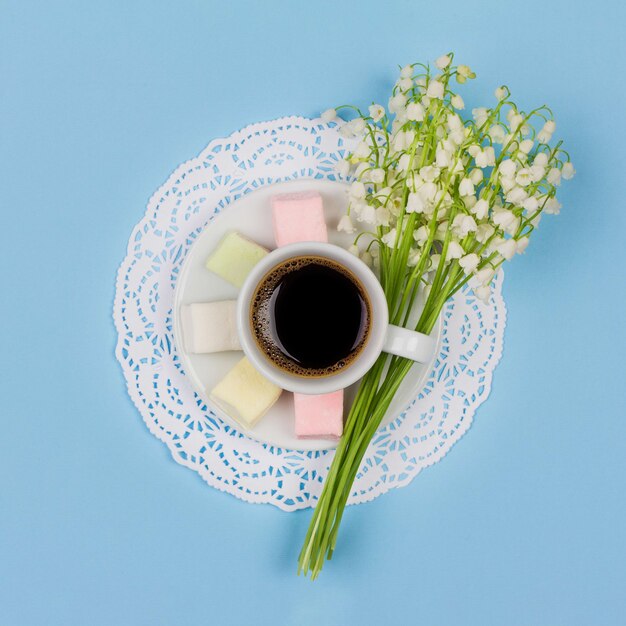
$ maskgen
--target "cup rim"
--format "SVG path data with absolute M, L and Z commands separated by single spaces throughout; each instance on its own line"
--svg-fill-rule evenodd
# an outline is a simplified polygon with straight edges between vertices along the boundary
M 304 394 L 322 394 L 340 390 L 354 383 L 368 371 L 381 353 L 388 325 L 388 312 L 386 300 L 382 287 L 371 269 L 356 256 L 341 247 L 325 242 L 300 242 L 283 246 L 272 251 L 254 266 L 241 288 L 237 301 L 237 330 L 243 351 L 258 371 L 269 380 L 283 389 Z M 368 340 L 358 357 L 343 370 L 326 376 L 309 378 L 289 373 L 275 365 L 263 354 L 254 337 L 249 322 L 251 300 L 257 286 L 272 268 L 290 258 L 307 255 L 324 257 L 342 265 L 359 279 L 370 300 L 371 312 L 370 328 Z

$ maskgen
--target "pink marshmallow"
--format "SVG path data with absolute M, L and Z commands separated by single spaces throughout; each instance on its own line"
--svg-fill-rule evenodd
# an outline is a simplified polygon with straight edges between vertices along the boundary
M 319 395 L 305 395 L 294 392 L 295 420 L 295 432 L 297 437 L 302 439 L 313 438 L 339 439 L 343 432 L 343 389 L 335 392 Z
M 277 195 L 272 197 L 273 224 L 276 243 L 277 247 L 303 241 L 327 242 L 328 238 L 321 195 L 315 191 L 304 191 L 302 192 Z

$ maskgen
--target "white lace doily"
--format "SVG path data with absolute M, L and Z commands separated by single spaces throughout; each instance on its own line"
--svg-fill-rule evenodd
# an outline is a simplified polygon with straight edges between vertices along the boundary
M 182 370 L 173 340 L 172 306 L 175 283 L 187 251 L 211 218 L 242 195 L 265 185 L 298 178 L 341 180 L 334 167 L 350 143 L 341 137 L 333 124 L 296 117 L 251 125 L 227 138 L 214 140 L 197 157 L 181 165 L 149 201 L 145 215 L 130 235 L 127 254 L 118 271 L 113 315 L 118 334 L 116 355 L 123 369 L 129 393 L 151 432 L 167 444 L 175 460 L 199 473 L 208 484 L 250 502 L 269 503 L 290 511 L 315 505 L 334 451 L 306 452 L 283 449 L 260 443 L 222 422 L 193 391 Z M 470 426 L 476 410 L 489 394 L 492 375 L 501 354 L 506 312 L 501 293 L 502 272 L 496 278 L 491 303 L 485 306 L 468 292 L 460 292 L 446 307 L 443 314 L 443 334 L 437 361 L 421 393 L 399 417 L 378 432 L 368 449 L 349 503 L 365 502 L 411 481 L 422 469 L 440 460 Z

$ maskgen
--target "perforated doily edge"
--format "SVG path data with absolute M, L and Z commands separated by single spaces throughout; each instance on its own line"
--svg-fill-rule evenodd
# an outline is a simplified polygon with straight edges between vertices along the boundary
M 177 179 L 180 173 L 199 159 L 214 146 L 226 140 L 233 140 L 261 125 L 299 123 L 304 119 L 308 121 L 317 121 L 299 116 L 288 116 L 262 122 L 251 123 L 226 136 L 213 139 L 195 156 L 179 164 L 149 198 L 142 217 L 132 230 L 127 243 L 125 256 L 117 266 L 112 316 L 117 334 L 117 339 L 114 353 L 122 371 L 128 395 L 150 433 L 166 445 L 173 460 L 177 463 L 197 473 L 204 482 L 213 488 L 233 496 L 246 503 L 271 505 L 286 512 L 291 512 L 315 507 L 317 499 L 303 506 L 285 504 L 283 501 L 272 500 L 268 502 L 262 494 L 246 493 L 230 489 L 221 481 L 201 473 L 194 464 L 180 457 L 170 446 L 167 438 L 156 425 L 144 416 L 142 404 L 126 375 L 123 367 L 122 344 L 122 323 L 118 313 L 121 297 L 120 286 L 128 256 L 132 254 L 133 243 L 137 232 L 142 230 L 150 218 L 151 205 L 164 188 Z M 493 365 L 486 374 L 484 397 L 467 414 L 467 426 L 462 430 L 457 431 L 454 437 L 449 440 L 449 445 L 435 453 L 412 474 L 403 479 L 381 486 L 374 492 L 362 493 L 350 498 L 348 506 L 370 502 L 393 489 L 406 487 L 425 469 L 430 467 L 443 459 L 458 442 L 465 436 L 472 426 L 476 412 L 491 394 L 494 371 L 501 359 L 504 347 L 504 335 L 507 318 L 506 305 L 500 288 L 493 296 L 497 301 L 501 315 L 502 333 L 500 341 L 494 350 Z M 503 280 L 504 271 L 499 269 L 499 281 Z M 333 449 L 329 453 L 329 460 L 332 460 Z M 302 180 L 309 180 L 303 176 Z

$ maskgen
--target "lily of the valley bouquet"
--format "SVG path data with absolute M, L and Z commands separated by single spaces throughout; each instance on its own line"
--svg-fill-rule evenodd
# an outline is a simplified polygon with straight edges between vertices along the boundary
M 507 86 L 496 88 L 494 106 L 472 109 L 472 118 L 464 117 L 465 102 L 452 88 L 476 76 L 467 65 L 454 66 L 452 53 L 436 59 L 437 72 L 420 63 L 404 66 L 386 107 L 372 103 L 367 113 L 352 105 L 326 111 L 322 117 L 327 123 L 337 119 L 337 110 L 346 110 L 354 117 L 340 126 L 342 135 L 361 139 L 340 166 L 341 174 L 352 177 L 348 212 L 339 223 L 339 230 L 354 234 L 356 221 L 367 226 L 357 237 L 351 250 L 376 270 L 387 298 L 391 323 L 406 327 L 418 297 L 425 303 L 414 329 L 430 334 L 446 301 L 467 284 L 481 301 L 489 302 L 493 276 L 503 263 L 524 252 L 543 214 L 558 214 L 560 207 L 555 195 L 561 180 L 573 177 L 574 168 L 560 142 L 550 145 L 556 126 L 546 105 L 524 113 L 511 99 Z M 311 521 L 299 559 L 299 569 L 315 578 L 334 551 L 342 515 L 363 455 L 401 383 L 414 362 L 384 353 L 363 379 L 345 424 L 345 429 Z

